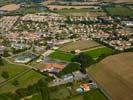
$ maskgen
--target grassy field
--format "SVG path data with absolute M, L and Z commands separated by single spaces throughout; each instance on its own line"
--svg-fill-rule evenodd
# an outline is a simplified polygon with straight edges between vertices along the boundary
M 9 92 L 13 92 L 17 89 L 20 88 L 24 88 L 35 83 L 40 79 L 42 78 L 46 78 L 46 77 L 36 72 L 31 70 L 32 71 L 30 71 L 19 77 L 15 78 L 15 79 L 8 82 L 3 86 L 1 87 L 0 88 L 1 93 Z M 14 80 L 17 80 L 19 84 L 18 86 L 15 86 L 12 84 Z
M 107 2 L 120 3 L 133 3 L 133 0 L 103 0 L 103 1 Z
M 101 93 L 99 89 L 94 89 L 96 90 L 92 90 L 88 92 L 81 95 L 76 96 L 72 98 L 66 100 L 107 100 L 107 98 Z
M 66 8 L 58 10 L 55 10 L 56 13 L 62 14 L 68 16 L 83 16 L 94 17 L 99 16 L 106 15 L 103 11 L 102 9 L 95 9 L 81 8 L 79 7 L 78 9 L 74 9 L 70 8 L 68 9 Z
M 63 86 L 59 86 L 61 87 L 56 87 L 58 88 L 54 91 L 51 91 L 50 94 L 50 99 L 54 100 L 58 99 L 56 100 L 62 100 L 68 97 L 69 95 L 70 97 L 70 94 L 67 88 Z
M 39 95 L 35 95 L 37 96 L 34 96 L 30 99 L 28 100 L 41 100 L 43 98 Z
M 105 47 L 101 47 L 103 48 L 97 48 L 93 50 L 86 51 L 85 54 L 86 54 L 92 57 L 93 58 L 97 58 L 102 55 L 105 54 L 105 55 L 108 54 L 112 53 L 114 51 L 112 49 Z
M 79 50 L 86 50 L 92 48 L 93 48 L 97 47 L 102 46 L 94 41 L 90 40 L 80 40 L 82 41 L 78 41 L 69 43 L 62 45 L 61 45 L 59 50 L 66 52 L 70 52 L 78 49 Z
M 0 66 L 0 82 L 6 81 L 5 80 L 1 75 L 3 71 L 4 71 L 8 72 L 9 76 L 9 78 L 11 78 L 18 74 L 19 73 L 20 73 L 28 69 L 27 67 L 20 65 L 12 64 L 8 62 L 5 60 L 3 60 L 4 65 Z
M 60 51 L 56 51 L 49 55 L 49 57 L 53 59 L 54 59 L 67 61 L 71 61 L 71 60 L 74 56 L 74 55 L 67 53 L 65 53 Z
M 45 6 L 39 5 L 33 5 L 29 7 L 22 7 L 19 9 L 9 14 L 10 16 L 10 14 L 13 15 L 23 15 L 31 13 L 38 13 L 45 12 L 49 12 L 49 11 Z
M 119 6 L 115 7 L 109 7 L 105 8 L 108 13 L 112 16 L 133 16 L 133 11 L 130 9 L 125 7 Z
M 113 100 L 132 100 L 133 98 L 132 91 L 133 93 L 133 79 L 132 81 L 133 73 L 133 61 L 132 63 L 133 57 L 133 53 L 131 52 L 127 53 L 118 54 L 113 56 L 107 57 L 107 58 L 103 60 L 95 66 L 91 67 L 88 68 L 88 71 L 97 82 L 109 93 Z

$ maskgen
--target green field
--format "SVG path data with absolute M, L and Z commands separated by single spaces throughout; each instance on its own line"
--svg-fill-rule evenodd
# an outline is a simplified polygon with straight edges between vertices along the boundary
M 99 48 L 92 50 L 87 51 L 84 53 L 92 57 L 93 58 L 97 58 L 102 55 L 105 54 L 105 55 L 108 54 L 112 53 L 114 51 L 112 49 L 105 47 L 101 48 Z
M 66 100 L 107 100 L 107 99 L 99 89 L 94 89 L 96 90 L 92 90 L 86 93 L 84 93 L 81 95 L 76 96 L 72 98 Z
M 102 10 L 100 9 L 94 10 L 96 9 L 89 9 L 85 8 L 77 9 L 66 9 L 68 8 L 64 9 L 66 8 L 59 10 L 55 11 L 58 13 L 62 13 L 60 14 L 65 13 L 80 13 L 93 12 L 102 12 Z
M 13 64 L 12 64 L 5 60 L 3 60 L 4 65 L 1 65 L 0 68 L 0 82 L 6 81 L 5 80 L 1 75 L 3 71 L 4 71 L 8 72 L 9 76 L 9 78 L 11 78 L 20 73 L 28 69 L 27 67 L 21 65 Z
M 56 88 L 55 89 L 50 91 L 50 99 L 55 100 L 62 100 L 70 96 L 70 94 L 67 88 L 63 86 L 60 86 Z
M 60 51 L 56 51 L 49 55 L 49 57 L 53 59 L 54 59 L 67 61 L 71 61 L 71 60 L 74 56 L 74 55 L 67 53 L 65 53 Z
M 44 12 L 49 12 L 49 10 L 45 7 L 41 5 L 36 6 L 38 5 L 33 5 L 29 7 L 22 7 L 19 9 L 11 13 L 8 14 L 11 15 L 23 15 L 31 13 L 29 14 L 33 13 L 31 14 Z
M 43 98 L 39 95 L 35 95 L 37 96 L 33 96 L 30 100 L 41 100 Z
M 15 91 L 16 89 L 26 87 L 29 85 L 31 85 L 37 82 L 38 80 L 42 78 L 46 78 L 45 76 L 41 75 L 42 74 L 36 72 L 32 70 L 31 70 L 25 66 L 22 65 L 12 64 L 7 61 L 3 59 L 3 61 L 4 65 L 1 65 L 0 68 L 0 93 L 11 92 Z M 8 72 L 9 76 L 9 78 L 7 79 L 3 78 L 1 75 L 3 71 L 4 71 Z M 16 80 L 17 80 L 19 84 L 18 86 L 14 86 L 12 83 Z M 5 82 L 4 84 L 1 82 Z
M 89 16 L 96 16 L 105 15 L 104 11 L 101 9 L 95 9 L 81 8 L 80 9 L 72 8 L 68 9 L 70 8 L 63 8 L 65 9 L 55 10 L 54 12 L 65 15 L 69 16 L 73 15 L 77 16 L 75 15 L 80 16 L 84 16 L 82 15 Z
M 119 6 L 115 7 L 108 7 L 104 9 L 109 13 L 107 14 L 110 14 L 112 16 L 133 16 L 133 10 L 130 9 L 125 7 Z
M 1 93 L 10 92 L 12 92 L 19 88 L 26 88 L 26 87 L 35 83 L 40 79 L 42 78 L 46 78 L 46 77 L 34 71 L 30 70 L 30 71 L 19 77 L 15 78 L 15 79 L 8 82 L 3 86 L 1 87 L 0 85 L 0 89 Z M 17 80 L 19 84 L 18 86 L 15 86 L 12 84 L 14 80 Z

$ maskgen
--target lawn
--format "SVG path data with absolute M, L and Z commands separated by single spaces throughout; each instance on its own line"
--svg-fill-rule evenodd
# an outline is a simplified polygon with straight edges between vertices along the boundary
M 115 7 L 108 7 L 104 9 L 112 16 L 133 16 L 133 10 L 130 9 L 125 7 L 119 6 Z
M 61 51 L 56 51 L 49 55 L 49 57 L 53 59 L 54 59 L 67 61 L 71 61 L 71 60 L 74 56 L 74 55 L 67 53 L 65 53 Z
M 93 58 L 97 58 L 102 55 L 105 54 L 105 55 L 108 54 L 112 53 L 114 51 L 112 49 L 105 47 L 101 47 L 103 48 L 99 48 L 92 50 L 87 51 L 84 53 L 92 57 Z

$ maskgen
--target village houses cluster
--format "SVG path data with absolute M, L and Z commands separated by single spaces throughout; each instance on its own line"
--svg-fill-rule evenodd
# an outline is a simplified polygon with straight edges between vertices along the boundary
M 69 39 L 87 39 L 85 40 L 91 39 L 104 43 L 118 50 L 122 50 L 127 49 L 132 47 L 133 41 L 132 37 L 132 33 L 124 31 L 124 28 L 123 23 L 126 24 L 125 20 L 122 24 L 118 24 L 114 23 L 114 19 L 109 16 L 102 17 L 90 18 L 82 16 L 81 17 L 77 16 L 71 17 L 73 16 L 67 17 L 61 15 L 53 13 L 39 13 L 37 14 L 28 14 L 24 16 L 21 17 L 17 16 L 10 16 L 2 17 L 0 20 L 0 35 L 4 38 L 0 39 L 5 42 L 4 43 L 8 41 L 11 46 L 11 47 L 19 49 L 27 48 L 27 44 L 28 45 L 36 41 L 41 41 L 43 37 L 44 38 L 46 39 L 46 42 L 51 41 L 51 44 L 57 44 L 61 41 L 65 41 Z M 6 49 L 2 47 L 8 45 L 2 45 L 1 43 L 1 49 Z M 129 27 L 129 25 L 125 26 L 127 27 Z M 129 30 L 131 29 L 130 27 Z

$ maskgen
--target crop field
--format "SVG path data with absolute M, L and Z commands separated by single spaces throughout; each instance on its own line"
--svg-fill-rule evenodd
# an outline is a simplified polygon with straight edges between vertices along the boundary
M 60 51 L 56 51 L 49 55 L 49 57 L 53 59 L 54 59 L 67 61 L 71 61 L 71 60 L 74 56 L 74 55 L 67 53 L 65 53 Z
M 75 9 L 75 5 L 74 8 L 67 8 L 55 10 L 53 10 L 57 13 L 62 14 L 68 16 L 82 16 L 93 17 L 106 15 L 104 11 L 101 9 L 93 9 L 89 8 L 91 9 L 87 8 L 80 8 L 84 6 L 80 6 L 76 8 Z M 70 7 L 70 6 L 69 5 L 69 7 Z
M 20 8 L 20 5 L 18 4 L 19 5 L 15 4 L 10 4 L 0 7 L 0 10 L 9 11 L 9 12 L 14 11 Z
M 133 98 L 132 92 L 133 92 L 133 62 L 133 53 L 131 52 L 127 52 L 129 53 L 123 53 L 111 56 L 106 58 L 99 63 L 95 66 L 88 68 L 88 71 L 97 82 L 109 93 L 113 100 L 132 100 Z
M 117 7 L 107 7 L 105 8 L 108 13 L 112 16 L 133 16 L 133 10 L 130 9 L 125 7 L 119 6 L 115 6 Z
M 90 40 L 80 40 L 82 41 L 78 41 L 69 43 L 62 45 L 61 45 L 59 50 L 66 52 L 70 52 L 76 50 L 86 50 L 92 48 L 98 47 L 102 46 L 94 41 Z
M 86 54 L 92 57 L 93 58 L 97 58 L 102 55 L 105 54 L 105 55 L 108 54 L 112 53 L 114 51 L 112 49 L 105 47 L 100 47 L 102 48 L 97 48 L 93 50 L 86 51 L 85 54 Z

